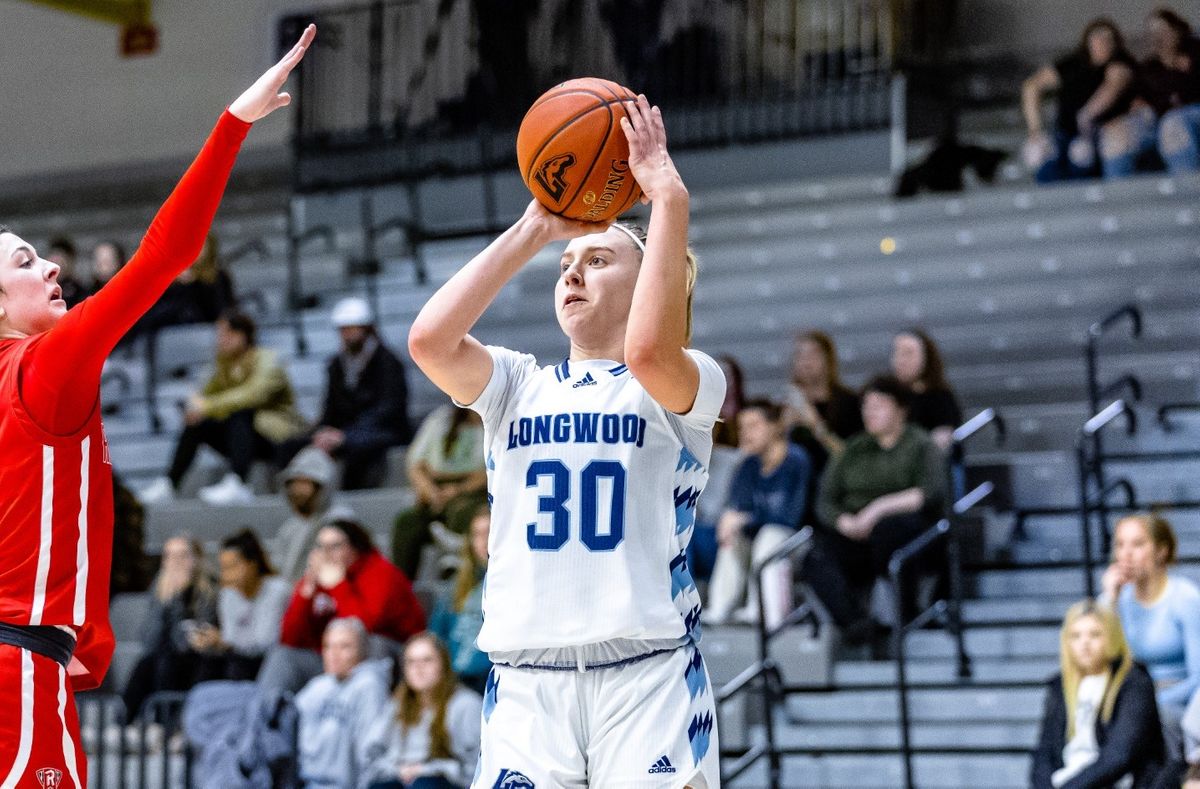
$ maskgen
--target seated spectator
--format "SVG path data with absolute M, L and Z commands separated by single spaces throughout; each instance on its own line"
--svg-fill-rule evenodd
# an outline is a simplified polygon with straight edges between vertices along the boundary
M 69 309 L 82 301 L 89 293 L 87 285 L 81 276 L 77 264 L 77 250 L 72 240 L 66 237 L 56 237 L 49 242 L 46 258 L 60 267 L 57 282 L 62 290 L 62 297 Z
M 213 667 L 207 679 L 254 680 L 267 650 L 278 643 L 281 621 L 290 598 L 290 588 L 286 582 L 275 576 L 260 542 L 251 529 L 244 529 L 223 540 L 219 557 L 221 589 L 218 600 L 219 628 L 209 624 L 198 625 L 189 638 L 190 644 L 199 651 L 212 656 Z
M 276 534 L 279 544 L 277 555 L 282 578 L 293 585 L 303 577 L 320 526 L 331 508 L 336 468 L 331 458 L 323 451 L 314 447 L 307 447 L 295 456 L 281 475 L 285 497 L 290 513 Z
M 246 503 L 253 500 L 253 491 L 246 482 L 254 459 L 274 460 L 279 444 L 303 431 L 304 423 L 295 406 L 295 397 L 286 372 L 274 352 L 256 345 L 256 325 L 251 317 L 233 310 L 224 314 L 217 322 L 215 371 L 200 393 L 192 394 L 186 405 L 185 418 L 186 426 L 178 441 L 168 476 L 155 481 L 141 496 L 144 502 L 168 501 L 175 496 L 200 447 L 206 444 L 228 459 L 232 468 L 219 483 L 200 489 L 200 499 L 212 504 Z
M 423 633 L 410 640 L 404 650 L 403 679 L 394 694 L 392 703 L 365 737 L 366 784 L 369 789 L 457 789 L 470 785 L 479 757 L 483 699 L 479 694 L 459 684 L 452 667 L 449 650 L 435 634 Z
M 1159 154 L 1172 174 L 1200 171 L 1200 41 L 1194 35 L 1190 24 L 1175 12 L 1166 8 L 1159 8 L 1151 13 L 1147 21 L 1153 53 L 1141 65 L 1142 96 L 1159 118 L 1156 141 Z
M 1168 571 L 1176 559 L 1177 542 L 1170 524 L 1162 517 L 1152 514 L 1139 514 L 1122 518 L 1116 525 L 1113 538 L 1113 562 L 1105 572 L 1102 583 L 1105 601 L 1114 605 L 1135 659 L 1146 665 L 1157 689 L 1157 706 L 1162 722 L 1168 757 L 1173 760 L 1183 755 L 1181 719 L 1200 682 L 1200 590 L 1188 579 Z
M 465 535 L 474 512 L 487 500 L 482 421 L 474 411 L 447 405 L 432 412 L 421 425 L 409 449 L 406 460 L 409 480 L 417 495 L 417 505 L 400 513 L 395 520 L 392 536 L 392 561 L 410 578 L 417 578 L 422 550 L 431 540 L 430 526 L 435 520 L 457 535 Z
M 321 670 L 318 652 L 327 623 L 336 618 L 353 617 L 361 621 L 373 638 L 372 651 L 381 655 L 399 653 L 399 644 L 426 627 L 425 615 L 407 577 L 378 552 L 365 529 L 355 520 L 340 516 L 336 519 L 328 519 L 318 533 L 305 575 L 296 585 L 282 622 L 280 645 L 270 651 L 257 680 L 263 689 L 294 691 Z
M 963 421 L 961 409 L 953 392 L 946 379 L 941 353 L 932 338 L 922 330 L 913 328 L 900 333 L 894 337 L 891 365 L 893 375 L 903 384 L 912 390 L 908 411 L 908 422 L 927 431 L 938 447 L 944 451 L 951 447 L 953 432 Z
M 152 586 L 152 595 L 142 638 L 144 654 L 132 671 L 123 694 L 127 722 L 142 717 L 144 701 L 157 691 L 187 691 L 198 682 L 210 679 L 211 664 L 205 659 L 211 654 L 197 647 L 192 638 L 197 629 L 217 624 L 217 590 L 205 567 L 203 550 L 197 542 L 184 536 L 176 536 L 167 540 L 163 547 L 162 566 Z
M 353 490 L 376 487 L 383 483 L 388 448 L 406 443 L 411 437 L 407 411 L 407 391 L 404 366 L 394 353 L 383 344 L 375 327 L 371 308 L 364 299 L 352 297 L 341 300 L 334 308 L 331 318 L 340 335 L 341 351 L 328 362 L 324 408 L 315 430 L 285 444 L 289 455 L 309 443 L 343 462 L 341 490 Z
M 464 543 L 459 566 L 453 586 L 453 595 L 448 605 L 440 604 L 431 618 L 430 630 L 440 637 L 450 652 L 452 668 L 464 685 L 481 692 L 492 665 L 486 653 L 480 651 L 474 644 L 483 624 L 482 602 L 485 572 L 487 567 L 491 512 L 489 505 L 482 505 L 476 512 L 471 522 L 469 537 Z
M 851 642 L 871 634 L 873 627 L 866 605 L 874 578 L 887 575 L 887 564 L 894 552 L 924 532 L 940 517 L 944 507 L 946 476 L 942 454 L 924 430 L 906 421 L 910 390 L 889 374 L 874 377 L 862 390 L 862 413 L 865 431 L 850 439 L 841 453 L 832 459 L 820 486 L 817 508 L 819 524 L 813 549 L 806 558 L 804 571 L 807 582 Z M 906 621 L 916 614 L 916 584 L 910 582 L 902 604 Z M 917 567 L 928 572 L 941 572 L 940 563 L 931 558 Z
M 718 420 L 714 428 L 714 445 L 737 448 L 738 444 L 737 427 L 737 416 L 745 403 L 744 386 L 744 375 L 740 366 L 732 356 L 725 354 L 716 358 L 725 376 L 727 384 L 725 399 L 721 407 Z
M 123 483 L 119 476 L 113 473 L 113 540 L 112 563 L 110 573 L 110 595 L 146 591 L 154 573 L 154 560 L 145 553 L 144 534 L 145 514 L 143 506 L 134 494 Z
M 363 623 L 352 617 L 342 617 L 330 621 L 322 636 L 321 673 L 306 684 L 294 699 L 299 715 L 298 756 L 300 784 L 307 789 L 359 789 L 368 764 L 361 755 L 366 742 L 366 734 L 386 710 L 388 699 L 388 673 L 384 661 L 368 661 L 368 635 Z
M 750 568 L 775 550 L 797 530 L 805 510 L 811 464 L 804 450 L 787 441 L 781 407 L 768 400 L 756 399 L 748 401 L 738 417 L 741 448 L 746 456 L 735 473 L 726 507 L 719 520 L 717 528 L 719 547 L 709 589 L 709 599 L 705 610 L 708 621 L 721 624 L 732 617 L 739 621 L 756 622 L 759 615 L 755 579 L 747 579 Z M 792 608 L 790 563 L 783 561 L 772 565 L 764 576 L 764 619 L 769 627 L 778 624 Z M 739 610 L 733 611 L 744 599 L 746 604 Z
M 237 306 L 232 279 L 221 263 L 217 238 L 211 232 L 207 237 L 197 260 L 177 277 L 150 311 L 139 321 L 135 330 L 157 330 L 168 326 L 214 322 L 223 314 Z
M 1135 660 L 1122 634 L 1120 623 L 1110 610 L 1089 600 L 1072 605 L 1062 625 L 1060 660 L 1062 669 L 1048 684 L 1039 740 L 1033 754 L 1031 785 L 1033 789 L 1105 789 L 1116 786 L 1130 786 L 1139 789 L 1157 786 L 1163 769 L 1163 747 L 1151 678 Z M 1121 782 L 1127 775 L 1133 780 Z
M 1126 48 L 1122 34 L 1111 20 L 1099 17 L 1088 24 L 1075 51 L 1051 65 L 1042 66 L 1023 84 L 1022 107 L 1029 137 L 1025 149 L 1026 160 L 1040 183 L 1082 178 L 1123 176 L 1132 172 L 1133 159 L 1130 155 L 1134 141 L 1142 138 L 1153 123 L 1152 113 L 1129 113 L 1137 95 L 1136 63 Z M 1044 130 L 1040 106 L 1044 95 L 1058 92 L 1056 121 L 1050 134 Z
M 792 381 L 785 399 L 785 421 L 790 427 L 789 440 L 804 449 L 812 462 L 805 522 L 815 522 L 815 503 L 818 483 L 830 456 L 840 452 L 846 439 L 862 431 L 861 408 L 857 394 L 843 384 L 840 377 L 836 347 L 831 337 L 822 331 L 810 330 L 799 335 L 796 340 L 792 364 Z
M 98 292 L 125 264 L 127 260 L 126 252 L 121 244 L 113 240 L 106 240 L 97 243 L 93 248 L 92 252 L 90 273 L 91 279 L 88 291 L 88 296 Z

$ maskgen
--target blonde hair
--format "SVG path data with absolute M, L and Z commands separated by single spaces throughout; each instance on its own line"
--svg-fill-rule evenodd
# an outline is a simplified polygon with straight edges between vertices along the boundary
M 196 539 L 186 534 L 178 534 L 168 538 L 167 542 L 177 539 L 185 542 L 193 558 L 193 565 L 189 582 L 189 586 L 193 587 L 197 593 L 203 596 L 208 596 L 216 593 L 216 585 L 208 571 L 206 556 L 203 545 Z M 153 584 L 155 597 L 162 603 L 167 603 L 171 596 L 167 583 L 167 577 L 161 567 Z
M 1069 645 L 1070 629 L 1084 617 L 1093 616 L 1100 624 L 1104 634 L 1104 650 L 1106 685 L 1100 709 L 1100 720 L 1106 723 L 1111 720 L 1119 691 L 1133 664 L 1133 656 L 1124 636 L 1120 621 L 1115 611 L 1089 598 L 1073 605 L 1066 613 L 1060 635 L 1060 658 L 1062 690 L 1066 709 L 1066 737 L 1068 741 L 1075 736 L 1075 722 L 1079 685 L 1082 678 L 1082 672 L 1071 655 Z
M 486 561 L 481 561 L 475 554 L 473 547 L 473 537 L 474 525 L 477 520 L 485 517 L 490 518 L 492 508 L 487 504 L 482 504 L 477 508 L 472 516 L 469 528 L 461 550 L 460 563 L 454 584 L 454 591 L 452 599 L 452 609 L 456 612 L 462 611 L 466 601 L 480 581 L 480 578 L 486 570 Z
M 1140 513 L 1134 513 L 1121 518 L 1117 522 L 1114 533 L 1121 523 L 1128 521 L 1136 522 L 1143 528 L 1157 549 L 1165 550 L 1166 555 L 1164 561 L 1164 566 L 1170 566 L 1176 561 L 1178 549 L 1178 542 L 1172 527 L 1166 519 L 1155 511 Z
M 694 290 L 698 275 L 698 259 L 693 249 L 689 245 L 686 249 L 686 274 L 687 282 L 686 325 L 685 342 L 690 344 L 692 336 L 693 316 L 693 302 Z M 639 255 L 643 253 L 648 234 L 647 230 L 639 225 L 625 221 L 615 223 L 619 228 L 635 237 L 643 245 L 638 249 Z

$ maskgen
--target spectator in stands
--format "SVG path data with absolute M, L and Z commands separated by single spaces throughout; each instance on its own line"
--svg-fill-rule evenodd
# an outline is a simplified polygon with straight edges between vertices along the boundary
M 201 445 L 206 444 L 227 458 L 232 468 L 219 483 L 200 489 L 200 499 L 213 504 L 245 503 L 253 500 L 253 492 L 247 482 L 251 466 L 255 459 L 272 460 L 278 454 L 278 445 L 302 431 L 305 425 L 296 408 L 294 394 L 286 372 L 275 353 L 256 344 L 256 326 L 252 318 L 242 312 L 228 311 L 217 322 L 215 371 L 200 393 L 193 394 L 187 401 L 185 415 L 186 426 L 178 441 L 168 476 L 158 480 L 142 493 L 143 501 L 158 502 L 174 498 Z
M 237 304 L 232 278 L 222 265 L 219 254 L 219 243 L 215 235 L 209 233 L 200 254 L 192 265 L 177 277 L 157 303 L 139 323 L 139 328 L 159 329 L 168 326 L 198 323 L 212 323 L 226 312 L 235 308 Z
M 153 584 L 149 611 L 146 616 L 142 641 L 144 655 L 134 667 L 123 694 L 127 722 L 141 717 L 144 700 L 154 693 L 163 690 L 186 691 L 200 681 L 208 679 L 207 652 L 196 647 L 190 638 L 199 628 L 216 625 L 218 620 L 216 587 L 205 566 L 203 550 L 199 543 L 185 536 L 174 536 L 163 545 L 162 566 Z
M 944 451 L 951 446 L 953 432 L 963 421 L 961 410 L 953 391 L 946 379 L 942 356 L 936 344 L 928 334 L 921 329 L 911 328 L 894 336 L 891 363 L 892 374 L 912 391 L 907 413 L 909 423 L 927 431 L 937 446 Z
M 788 441 L 781 406 L 765 399 L 753 399 L 748 402 L 738 416 L 741 447 L 746 456 L 735 474 L 726 508 L 720 518 L 717 528 L 719 547 L 709 589 L 709 599 L 705 611 L 707 619 L 718 624 L 732 617 L 740 621 L 757 621 L 759 615 L 755 580 L 751 578 L 748 590 L 747 577 L 750 567 L 774 551 L 795 532 L 805 511 L 811 464 L 804 450 Z M 791 609 L 791 569 L 788 562 L 776 562 L 765 574 L 763 591 L 764 619 L 769 627 L 778 624 Z M 744 598 L 746 604 L 738 611 L 733 611 Z
M 368 660 L 368 635 L 363 623 L 352 617 L 342 617 L 330 621 L 323 634 L 320 660 L 322 673 L 312 679 L 296 696 L 295 703 L 299 713 L 298 754 L 300 784 L 307 789 L 359 789 L 368 765 L 362 755 L 366 735 L 387 708 L 388 698 L 387 669 L 378 661 Z
M 724 373 L 727 384 L 725 399 L 721 407 L 718 420 L 714 428 L 714 445 L 737 448 L 738 444 L 737 425 L 737 415 L 742 409 L 746 400 L 744 392 L 744 375 L 739 364 L 732 356 L 726 354 L 715 358 Z
M 483 428 L 481 418 L 473 411 L 448 405 L 434 410 L 421 425 L 409 449 L 406 460 L 409 480 L 417 495 L 417 505 L 400 513 L 395 520 L 392 537 L 392 555 L 394 563 L 411 578 L 417 578 L 422 550 L 431 540 L 431 524 L 436 521 L 456 535 L 466 534 L 473 513 L 486 501 L 486 471 L 484 461 Z
M 59 266 L 60 270 L 57 281 L 62 290 L 62 297 L 69 308 L 73 307 L 84 299 L 88 294 L 87 284 L 81 279 L 77 266 L 77 252 L 76 247 L 72 240 L 66 237 L 58 237 L 51 240 L 48 245 L 48 251 L 45 257 Z
M 805 522 L 812 523 L 816 520 L 815 506 L 818 484 L 830 456 L 840 452 L 846 439 L 862 431 L 861 406 L 857 394 L 842 383 L 839 371 L 839 362 L 835 344 L 831 337 L 822 331 L 809 330 L 796 337 L 792 362 L 792 379 L 785 401 L 785 419 L 790 428 L 789 440 L 804 449 L 812 462 Z
M 91 279 L 88 290 L 88 295 L 94 294 L 110 280 L 125 265 L 127 258 L 124 248 L 120 243 L 114 240 L 105 240 L 97 243 L 92 250 L 90 275 Z
M 483 623 L 482 601 L 484 576 L 487 568 L 491 513 L 489 505 L 479 506 L 471 521 L 469 536 L 464 542 L 459 565 L 448 605 L 440 602 L 431 619 L 430 630 L 440 637 L 451 654 L 451 666 L 463 684 L 481 692 L 491 667 L 487 654 L 482 652 L 474 645 Z
M 112 564 L 110 574 L 110 594 L 145 592 L 154 574 L 154 560 L 145 554 L 144 535 L 145 512 L 142 505 L 135 495 L 125 486 L 119 476 L 113 473 L 113 541 Z
M 341 351 L 328 362 L 325 402 L 316 430 L 286 444 L 288 457 L 308 442 L 343 462 L 341 489 L 350 490 L 377 487 L 384 481 L 387 448 L 406 443 L 411 436 L 407 410 L 407 390 L 404 366 L 398 357 L 383 344 L 374 325 L 375 319 L 369 304 L 363 298 L 352 297 L 341 300 L 332 310 L 331 321 L 340 333 Z
M 277 556 L 282 577 L 291 584 L 298 582 L 304 574 L 320 525 L 330 508 L 336 473 L 334 462 L 326 453 L 316 447 L 307 447 L 295 456 L 281 475 L 285 498 L 291 514 L 278 529 L 279 546 Z
M 410 640 L 404 650 L 403 679 L 394 694 L 392 703 L 366 736 L 365 757 L 368 789 L 456 789 L 469 786 L 479 758 L 481 715 L 484 701 L 479 694 L 461 685 L 453 670 L 449 650 L 435 634 L 423 633 Z
M 1200 589 L 1190 580 L 1169 571 L 1177 556 L 1177 540 L 1169 523 L 1157 514 L 1145 513 L 1122 518 L 1116 525 L 1113 538 L 1113 562 L 1105 572 L 1102 583 L 1105 601 L 1115 606 L 1134 657 L 1146 665 L 1157 689 L 1157 701 L 1169 757 L 1182 757 L 1183 747 L 1180 721 L 1189 702 L 1200 685 Z
M 1194 35 L 1190 24 L 1174 11 L 1160 7 L 1151 13 L 1147 22 L 1153 53 L 1141 65 L 1142 95 L 1158 117 L 1157 144 L 1159 152 L 1171 174 L 1200 171 L 1200 41 Z
M 290 588 L 286 582 L 276 576 L 267 559 L 264 549 L 252 530 L 245 528 L 223 540 L 219 557 L 221 591 L 218 600 L 219 627 L 209 624 L 198 625 L 189 637 L 190 644 L 198 651 L 212 656 L 212 668 L 208 673 L 207 679 L 254 680 L 267 650 L 278 642 L 282 617 L 289 602 Z
M 1025 81 L 1022 92 L 1022 107 L 1029 137 L 1025 149 L 1026 162 L 1035 170 L 1037 180 L 1042 183 L 1079 178 L 1128 175 L 1132 170 L 1134 145 L 1153 125 L 1153 116 L 1146 113 L 1129 114 L 1137 94 L 1136 64 L 1126 48 L 1122 34 L 1111 20 L 1099 17 L 1088 24 L 1075 51 L 1051 65 L 1044 65 Z M 1055 91 L 1059 94 L 1056 118 L 1051 134 L 1044 130 L 1040 104 L 1044 96 Z
M 1087 599 L 1070 607 L 1061 630 L 1060 673 L 1049 681 L 1039 740 L 1033 754 L 1031 785 L 1033 789 L 1105 789 L 1116 786 L 1129 786 L 1139 789 L 1157 786 L 1164 767 L 1163 745 L 1155 702 L 1153 683 L 1143 667 L 1135 662 L 1116 616 L 1105 607 Z M 1132 775 L 1132 782 L 1122 783 L 1124 777 Z
M 378 552 L 365 529 L 356 520 L 340 516 L 327 520 L 318 533 L 305 575 L 296 585 L 282 622 L 280 645 L 269 653 L 257 681 L 263 689 L 294 691 L 320 671 L 319 647 L 327 624 L 337 617 L 354 617 L 365 625 L 373 640 L 372 651 L 381 655 L 399 653 L 399 644 L 426 627 L 425 615 L 407 577 Z
M 946 476 L 942 454 L 924 430 L 906 421 L 911 391 L 892 375 L 882 375 L 872 378 L 862 391 L 862 413 L 865 431 L 848 440 L 842 452 L 831 460 L 820 486 L 817 508 L 819 523 L 814 548 L 805 559 L 805 578 L 851 642 L 871 635 L 874 626 L 865 608 L 874 577 L 886 575 L 888 561 L 893 553 L 928 529 L 942 513 L 946 494 Z M 916 613 L 916 584 L 909 583 L 903 604 L 906 620 Z M 917 565 L 917 571 L 939 572 L 943 569 L 933 559 Z

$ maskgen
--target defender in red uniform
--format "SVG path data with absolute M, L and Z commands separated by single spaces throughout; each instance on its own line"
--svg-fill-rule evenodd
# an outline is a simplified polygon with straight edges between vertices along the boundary
M 108 589 L 113 528 L 111 465 L 100 416 L 99 387 L 103 362 L 123 334 L 152 306 L 174 278 L 196 259 L 211 224 L 241 144 L 252 123 L 291 101 L 281 88 L 313 39 L 316 29 L 310 25 L 294 48 L 227 108 L 199 154 L 149 228 L 135 257 L 97 293 L 68 312 L 57 279 L 59 266 L 40 258 L 32 247 L 6 228 L 0 228 L 0 789 L 43 789 L 48 786 L 79 789 L 86 787 L 86 763 L 79 737 L 73 692 L 98 687 L 108 667 L 115 644 L 108 618 Z

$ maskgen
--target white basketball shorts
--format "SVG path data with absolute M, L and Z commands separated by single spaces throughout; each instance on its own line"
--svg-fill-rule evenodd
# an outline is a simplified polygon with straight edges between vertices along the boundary
M 621 665 L 584 671 L 495 666 L 488 679 L 483 709 L 482 752 L 472 789 L 565 789 L 573 786 L 600 789 L 718 789 L 720 785 L 719 756 L 714 691 L 699 651 L 690 645 Z

